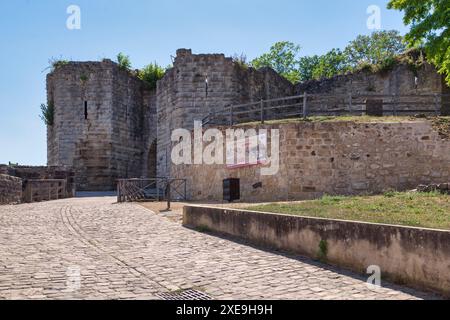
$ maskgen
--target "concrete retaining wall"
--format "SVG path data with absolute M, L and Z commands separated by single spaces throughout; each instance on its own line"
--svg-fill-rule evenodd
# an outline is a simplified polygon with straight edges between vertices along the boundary
M 366 273 L 367 268 L 372 265 L 381 267 L 382 277 L 391 281 L 422 289 L 426 289 L 450 296 L 450 231 L 445 231 L 355 222 L 303 217 L 236 210 L 195 206 L 186 206 L 184 210 L 183 225 L 191 227 L 204 229 L 219 233 L 237 237 L 247 240 L 254 244 L 287 251 L 315 258 L 324 258 L 326 262 L 362 273 Z M 320 249 L 325 243 L 327 248 L 326 254 Z

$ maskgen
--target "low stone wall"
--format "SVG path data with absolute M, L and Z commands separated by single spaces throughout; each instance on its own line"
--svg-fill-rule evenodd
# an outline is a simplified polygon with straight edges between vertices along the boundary
M 74 176 L 74 172 L 71 168 L 62 166 L 53 167 L 51 166 L 14 166 L 0 165 L 0 173 L 6 174 L 23 179 L 23 190 L 26 190 L 28 180 L 51 180 L 55 179 L 67 181 L 66 186 L 66 193 L 67 197 L 74 197 L 76 190 Z
M 0 205 L 20 203 L 22 195 L 22 179 L 3 174 L 0 174 Z
M 57 199 L 74 197 L 76 192 L 74 174 L 74 172 L 71 168 L 62 166 L 55 167 L 47 166 L 18 166 L 0 165 L 0 174 L 6 175 L 20 180 L 20 194 L 19 201 L 12 201 L 17 203 L 22 202 L 47 201 Z M 34 187 L 30 188 L 31 183 Z
M 254 244 L 295 253 L 322 260 L 332 264 L 365 274 L 369 266 L 375 265 L 380 267 L 383 279 L 417 288 L 435 291 L 450 297 L 450 231 L 445 231 L 355 222 L 303 217 L 275 214 L 197 206 L 186 206 L 184 210 L 183 224 L 188 227 L 197 228 L 241 238 Z

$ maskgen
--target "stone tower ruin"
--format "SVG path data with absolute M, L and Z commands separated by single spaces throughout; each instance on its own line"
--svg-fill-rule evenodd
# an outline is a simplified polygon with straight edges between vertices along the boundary
M 228 106 L 267 99 L 289 96 L 293 94 L 294 88 L 290 82 L 269 68 L 255 69 L 243 66 L 222 54 L 192 54 L 192 50 L 179 49 L 173 67 L 168 71 L 163 79 L 158 83 L 157 96 L 158 131 L 157 136 L 157 175 L 162 177 L 171 175 L 171 163 L 170 159 L 171 147 L 171 132 L 175 129 L 181 128 L 191 130 L 194 126 L 194 121 L 201 121 L 210 114 L 219 113 Z
M 74 167 L 77 191 L 114 191 L 117 178 L 153 177 L 156 173 L 156 117 L 155 92 L 147 87 L 145 83 L 110 60 L 99 62 L 72 62 L 58 67 L 47 76 L 47 86 L 48 104 L 54 106 L 54 124 L 48 127 L 48 165 L 53 166 L 61 165 Z

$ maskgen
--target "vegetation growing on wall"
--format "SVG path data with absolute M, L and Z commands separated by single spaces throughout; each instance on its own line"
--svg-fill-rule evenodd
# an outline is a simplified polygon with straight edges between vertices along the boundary
M 40 109 L 41 109 L 41 113 L 40 117 L 44 122 L 47 126 L 53 126 L 54 122 L 54 107 L 53 103 L 49 103 L 48 105 L 45 104 L 41 104 Z
M 164 68 L 159 65 L 155 62 L 150 64 L 139 70 L 132 71 L 132 64 L 129 56 L 122 53 L 119 53 L 117 57 L 117 63 L 121 69 L 126 70 L 130 72 L 137 77 L 148 84 L 149 88 L 154 89 L 156 88 L 158 80 L 162 79 L 165 73 L 168 68 Z
M 117 62 L 120 68 L 126 70 L 130 70 L 131 68 L 131 62 L 129 56 L 126 55 L 122 53 L 119 53 L 117 56 Z
M 445 74 L 447 82 L 450 87 L 450 17 L 449 0 L 423 0 L 417 1 L 395 0 L 390 0 L 387 8 L 404 11 L 404 23 L 411 27 L 410 32 L 404 37 L 410 47 L 423 47 L 429 60 L 436 65 L 440 73 Z
M 327 241 L 322 239 L 319 244 L 319 248 L 318 253 L 317 255 L 319 260 L 323 262 L 326 262 L 328 253 L 328 245 Z
M 138 74 L 137 74 L 139 78 L 147 83 L 151 89 L 155 89 L 157 85 L 157 81 L 163 78 L 164 75 L 166 71 L 166 69 L 160 66 L 155 62 L 146 66 L 142 69 L 138 70 Z
M 246 68 L 247 70 L 250 65 L 249 61 L 248 63 L 247 56 L 243 53 L 239 54 L 234 54 L 232 57 L 233 62 L 239 67 L 245 70 Z
M 49 59 L 49 64 L 50 66 L 45 70 L 50 69 L 51 71 L 52 72 L 61 67 L 68 64 L 70 62 L 67 60 L 54 58 L 50 58 L 52 59 Z
M 82 84 L 85 84 L 89 79 L 89 78 L 86 74 L 82 74 L 80 77 L 80 82 L 81 80 Z

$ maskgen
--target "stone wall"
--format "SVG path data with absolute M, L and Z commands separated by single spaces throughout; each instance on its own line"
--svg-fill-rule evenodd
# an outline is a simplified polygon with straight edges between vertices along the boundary
M 156 135 L 156 126 L 154 120 L 156 109 L 154 95 L 145 84 L 130 73 L 109 60 L 98 62 L 72 62 L 59 67 L 47 76 L 48 103 L 55 105 L 54 124 L 48 128 L 48 165 L 53 166 L 69 166 L 74 168 L 77 189 L 81 191 L 103 191 L 114 190 L 116 178 L 132 178 L 144 176 L 156 170 L 143 165 L 155 162 L 148 160 L 149 154 L 148 149 Z
M 365 108 L 365 101 L 369 95 L 387 95 L 384 99 L 386 111 L 393 107 L 385 102 L 396 102 L 397 109 L 402 110 L 419 109 L 434 113 L 436 108 L 441 109 L 445 114 L 450 102 L 450 96 L 442 101 L 439 97 L 436 106 L 434 94 L 446 94 L 450 93 L 443 76 L 438 73 L 435 67 L 428 63 L 424 64 L 416 69 L 405 63 L 396 64 L 391 70 L 380 72 L 374 72 L 363 70 L 351 74 L 341 75 L 326 79 L 309 81 L 295 85 L 295 93 L 299 95 L 306 92 L 310 95 L 332 95 L 325 98 L 309 97 L 309 111 L 316 112 L 337 109 L 347 109 L 351 107 L 356 110 Z M 349 106 L 350 94 L 353 98 L 353 105 Z M 407 97 L 407 95 L 414 95 L 414 97 Z M 356 96 L 363 96 L 359 100 Z M 421 97 L 417 95 L 430 95 Z
M 438 74 L 434 66 L 428 63 L 425 63 L 415 71 L 410 65 L 402 63 L 394 66 L 392 70 L 388 70 L 384 72 L 374 72 L 364 70 L 350 74 L 336 76 L 328 79 L 314 80 L 295 85 L 295 92 L 300 95 L 305 91 L 312 94 L 346 94 L 351 93 L 355 95 L 376 93 L 388 95 L 407 95 L 443 93 L 444 87 L 443 76 Z M 418 81 L 416 87 L 416 76 Z
M 71 168 L 65 167 L 57 167 L 35 166 L 14 166 L 0 165 L 0 174 L 5 174 L 16 177 L 20 178 L 22 184 L 20 189 L 25 190 L 27 187 L 28 180 L 51 180 L 55 179 L 66 180 L 66 193 L 67 197 L 74 197 L 76 192 L 75 177 L 75 172 Z
M 359 194 L 378 193 L 391 189 L 404 190 L 413 189 L 421 184 L 440 183 L 450 180 L 450 140 L 444 140 L 434 128 L 430 121 L 423 120 L 392 123 L 320 122 L 300 122 L 296 123 L 258 126 L 265 129 L 280 129 L 280 168 L 278 174 L 271 176 L 261 176 L 261 165 L 234 169 L 229 169 L 224 165 L 180 165 L 172 167 L 171 176 L 175 178 L 188 178 L 188 197 L 193 200 L 222 200 L 222 180 L 229 178 L 239 178 L 241 185 L 241 200 L 246 201 L 279 201 L 313 199 L 326 194 L 353 195 Z
M 450 93 L 448 88 L 443 85 L 443 79 L 430 64 L 425 64 L 416 71 L 406 64 L 396 65 L 392 70 L 382 73 L 359 72 L 324 80 L 307 82 L 295 86 L 268 67 L 258 70 L 244 66 L 221 54 L 192 54 L 191 50 L 179 49 L 172 67 L 158 83 L 156 90 L 151 90 L 131 72 L 121 69 L 109 59 L 99 62 L 72 62 L 58 67 L 47 76 L 48 103 L 55 106 L 54 124 L 48 128 L 48 165 L 74 167 L 77 189 L 81 191 L 108 191 L 114 189 L 118 178 L 163 177 L 170 175 L 171 132 L 179 128 L 192 129 L 195 120 L 201 121 L 210 114 L 215 121 L 208 125 L 229 124 L 229 106 L 252 102 L 257 104 L 241 108 L 252 112 L 243 115 L 236 113 L 235 122 L 245 122 L 261 118 L 259 101 L 309 92 L 308 110 L 319 115 L 322 111 L 350 105 L 347 100 L 349 95 L 377 93 L 386 94 Z M 289 102 L 291 107 L 279 110 L 268 104 L 267 119 L 292 117 L 292 111 L 299 112 L 303 102 L 300 98 Z M 339 95 L 339 99 L 326 98 L 324 103 L 311 95 L 323 96 L 327 94 Z M 436 107 L 432 97 L 422 103 L 432 112 Z
M 112 168 L 111 172 L 113 179 L 125 178 L 153 177 L 156 169 L 154 165 L 149 167 L 149 160 L 156 159 L 156 153 L 151 154 L 149 151 L 156 138 L 156 98 L 154 90 L 148 90 L 143 82 L 137 78 L 131 77 L 128 72 L 115 68 L 114 73 L 113 100 L 112 129 L 112 145 L 111 164 Z
M 243 67 L 222 55 L 193 55 L 190 50 L 180 49 L 177 53 L 174 66 L 159 83 L 157 92 L 158 118 L 158 176 L 166 176 L 170 170 L 170 133 L 177 128 L 192 129 L 194 120 L 201 120 L 210 114 L 221 124 L 228 123 L 228 112 L 224 112 L 228 106 L 286 96 L 301 95 L 305 92 L 309 93 L 308 108 L 310 115 L 328 115 L 330 110 L 346 110 L 351 107 L 355 111 L 366 108 L 366 98 L 354 98 L 359 95 L 384 94 L 392 97 L 397 96 L 428 94 L 428 97 L 416 98 L 401 97 L 396 100 L 385 99 L 385 103 L 396 101 L 399 109 L 407 110 L 420 108 L 434 113 L 437 107 L 443 109 L 444 101 L 435 101 L 434 93 L 449 93 L 442 78 L 433 66 L 427 63 L 416 69 L 405 63 L 399 63 L 390 70 L 376 73 L 363 71 L 322 80 L 305 82 L 294 86 L 269 68 L 257 70 Z M 238 123 L 259 120 L 260 116 L 259 105 L 245 107 L 238 111 L 246 110 L 251 111 L 248 115 L 236 115 L 235 119 Z M 293 108 L 267 111 L 266 117 L 279 119 L 291 117 Z M 303 101 L 290 101 L 296 111 Z M 208 96 L 206 92 L 205 77 L 208 77 Z M 352 104 L 349 103 L 350 94 L 353 98 Z M 393 106 L 386 104 L 387 109 Z
M 289 96 L 293 94 L 293 87 L 291 83 L 270 69 L 257 70 L 243 67 L 233 62 L 232 58 L 227 58 L 222 54 L 202 54 L 198 55 L 192 54 L 191 50 L 181 49 L 177 51 L 173 68 L 168 71 L 163 79 L 158 83 L 157 96 L 158 129 L 157 140 L 157 160 L 158 164 L 157 175 L 161 177 L 167 176 L 170 171 L 170 140 L 172 131 L 179 128 L 192 129 L 196 120 L 200 121 L 210 114 L 223 112 L 226 107 L 232 105 L 284 96 Z
M 22 180 L 19 178 L 3 174 L 0 174 L 0 205 L 16 204 L 21 202 L 22 194 Z

